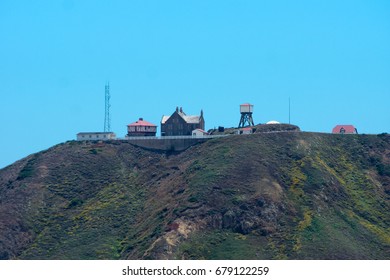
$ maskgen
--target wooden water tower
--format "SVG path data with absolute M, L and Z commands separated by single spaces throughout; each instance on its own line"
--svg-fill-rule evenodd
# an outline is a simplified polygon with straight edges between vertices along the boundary
M 254 126 L 254 123 L 252 115 L 253 113 L 253 109 L 254 105 L 247 103 L 243 104 L 240 105 L 241 120 L 240 118 L 239 128 L 247 126 Z

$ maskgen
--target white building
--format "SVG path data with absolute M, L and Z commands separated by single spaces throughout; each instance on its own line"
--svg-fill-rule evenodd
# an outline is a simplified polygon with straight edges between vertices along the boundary
M 243 127 L 240 131 L 240 134 L 246 135 L 251 134 L 253 133 L 253 129 L 250 127 L 245 127 L 244 129 Z
M 111 140 L 116 139 L 116 137 L 115 133 L 111 132 L 81 132 L 77 134 L 77 141 L 87 141 L 106 140 Z
M 200 137 L 208 135 L 209 134 L 205 131 L 201 129 L 196 129 L 192 131 L 192 136 L 195 137 Z
M 235 134 L 240 135 L 248 135 L 253 133 L 253 129 L 250 127 L 244 127 L 246 128 L 241 128 L 235 131 Z

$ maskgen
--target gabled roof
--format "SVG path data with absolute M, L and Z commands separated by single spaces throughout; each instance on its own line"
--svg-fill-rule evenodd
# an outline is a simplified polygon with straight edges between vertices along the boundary
M 165 124 L 168 119 L 171 117 L 169 116 L 163 116 L 161 122 L 163 124 Z
M 201 118 L 200 116 L 188 115 L 187 115 L 183 112 L 179 112 L 181 111 L 177 112 L 183 119 L 186 123 L 191 124 L 196 124 L 200 123 Z M 165 124 L 171 116 L 163 116 L 161 122 L 161 124 Z
M 342 130 L 344 130 L 344 134 L 345 133 L 349 134 L 354 133 L 352 134 L 357 133 L 357 132 L 356 128 L 352 125 L 337 125 L 337 126 L 333 128 L 332 133 L 336 133 L 337 134 L 342 133 Z
M 182 116 L 183 118 L 187 123 L 194 124 L 200 123 L 200 116 L 188 116 L 184 115 L 186 116 Z
M 128 127 L 133 127 L 146 126 L 150 126 L 157 127 L 157 126 L 149 122 L 145 121 L 141 118 L 139 120 L 135 122 L 128 125 Z

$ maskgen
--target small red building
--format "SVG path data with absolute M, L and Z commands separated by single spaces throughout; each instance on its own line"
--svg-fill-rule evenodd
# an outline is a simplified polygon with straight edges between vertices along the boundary
M 157 128 L 157 126 L 149 122 L 143 120 L 143 118 L 139 118 L 139 120 L 135 122 L 128 125 L 128 132 L 127 136 L 129 137 L 148 136 L 156 136 Z
M 357 129 L 352 125 L 337 125 L 332 131 L 333 134 L 358 134 Z

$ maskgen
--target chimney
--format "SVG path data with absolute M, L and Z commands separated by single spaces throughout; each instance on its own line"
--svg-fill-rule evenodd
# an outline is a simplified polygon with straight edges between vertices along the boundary
M 180 113 L 183 113 L 183 110 L 181 106 L 180 109 Z

